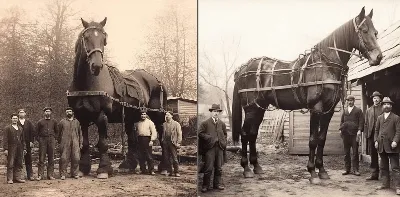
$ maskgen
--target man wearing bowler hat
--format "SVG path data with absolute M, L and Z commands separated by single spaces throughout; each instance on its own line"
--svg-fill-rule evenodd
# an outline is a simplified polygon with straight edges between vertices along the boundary
M 367 178 L 367 180 L 378 180 L 379 178 L 379 174 L 378 153 L 374 144 L 374 135 L 377 117 L 382 114 L 382 104 L 381 106 L 382 95 L 377 91 L 373 92 L 373 93 L 371 97 L 373 101 L 373 105 L 366 110 L 365 114 L 365 118 L 364 129 L 363 131 L 365 135 L 367 143 L 367 147 L 369 151 L 371 157 L 371 161 L 370 168 L 372 169 L 372 173 L 370 177 Z
M 378 118 L 376 122 L 375 133 L 374 138 L 375 142 L 375 146 L 381 158 L 380 169 L 382 184 L 378 189 L 383 189 L 390 188 L 389 160 L 393 173 L 393 181 L 395 185 L 397 195 L 400 195 L 400 180 L 399 157 L 400 147 L 398 144 L 400 140 L 400 117 L 395 114 L 391 112 L 393 103 L 389 97 L 384 97 L 382 101 L 383 113 Z
M 345 165 L 345 172 L 342 173 L 342 175 L 347 175 L 351 173 L 351 167 L 353 163 L 353 172 L 355 176 L 360 176 L 359 170 L 359 166 L 358 147 L 361 135 L 361 131 L 364 125 L 364 118 L 362 110 L 354 105 L 355 97 L 350 94 L 346 99 L 348 104 L 348 108 L 343 111 L 341 118 L 341 122 L 340 126 L 341 134 L 343 141 L 345 153 L 345 159 L 344 157 Z M 350 153 L 351 148 L 353 152 L 353 156 Z
M 224 189 L 222 181 L 222 167 L 224 160 L 224 151 L 227 145 L 227 135 L 226 126 L 224 122 L 219 119 L 219 115 L 222 111 L 220 105 L 215 104 L 208 110 L 212 113 L 212 117 L 201 123 L 199 130 L 199 142 L 203 150 L 201 150 L 204 154 L 204 160 L 203 173 L 204 171 L 203 183 L 201 191 L 206 192 L 212 188 L 209 188 L 211 179 L 212 172 L 214 171 L 213 188 L 215 189 L 223 190 Z
M 54 154 L 56 139 L 58 136 L 58 129 L 57 122 L 51 118 L 52 108 L 50 107 L 46 107 L 43 109 L 44 113 L 44 118 L 38 121 L 36 130 L 38 135 L 37 138 L 39 142 L 39 156 L 38 171 L 38 175 L 37 179 L 38 181 L 42 179 L 44 175 L 44 165 L 46 154 L 48 159 L 47 170 L 47 178 L 50 180 L 54 180 Z

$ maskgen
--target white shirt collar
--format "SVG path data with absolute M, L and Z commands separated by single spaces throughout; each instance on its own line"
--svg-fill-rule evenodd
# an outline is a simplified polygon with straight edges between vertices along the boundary
M 384 117 L 385 119 L 389 116 L 390 112 L 384 112 Z
M 348 112 L 350 113 L 354 107 L 354 104 L 352 107 L 348 106 Z
M 20 122 L 23 126 L 26 119 L 19 119 Z
M 11 125 L 17 130 L 18 130 L 18 126 L 13 124 Z

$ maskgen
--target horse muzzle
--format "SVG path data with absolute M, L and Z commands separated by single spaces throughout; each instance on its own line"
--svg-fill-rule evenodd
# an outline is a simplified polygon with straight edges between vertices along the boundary
M 383 57 L 382 53 L 380 49 L 375 49 L 369 52 L 369 57 L 368 59 L 370 66 L 377 66 L 382 62 L 380 61 L 384 58 Z

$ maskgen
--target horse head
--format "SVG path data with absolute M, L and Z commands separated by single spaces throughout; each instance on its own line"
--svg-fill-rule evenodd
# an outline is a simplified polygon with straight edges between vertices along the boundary
M 355 40 L 357 40 L 355 45 L 357 50 L 359 50 L 365 58 L 367 58 L 371 66 L 375 66 L 379 65 L 383 57 L 382 52 L 378 44 L 377 39 L 378 32 L 375 28 L 372 21 L 373 11 L 372 9 L 369 14 L 365 16 L 365 10 L 364 6 L 358 16 L 353 19 L 354 29 L 355 27 L 356 36 Z
M 104 20 L 99 23 L 95 22 L 87 22 L 81 18 L 82 24 L 84 28 L 81 34 L 81 40 L 83 47 L 84 51 L 82 55 L 86 58 L 86 62 L 88 63 L 90 71 L 92 75 L 98 76 L 100 72 L 103 67 L 103 56 L 104 48 L 107 44 L 107 33 L 103 30 L 107 20 L 107 16 Z

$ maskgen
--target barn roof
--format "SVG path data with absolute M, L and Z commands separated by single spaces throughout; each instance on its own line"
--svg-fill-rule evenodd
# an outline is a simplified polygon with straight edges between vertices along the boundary
M 197 104 L 197 101 L 193 99 L 189 99 L 178 97 L 167 97 L 167 100 L 179 100 L 188 102 Z
M 369 75 L 381 70 L 385 69 L 400 63 L 400 20 L 390 26 L 382 32 L 378 33 L 378 43 L 380 46 L 384 57 L 381 62 L 379 66 L 370 66 L 367 59 L 361 60 L 357 57 L 353 56 L 348 63 L 349 68 L 348 79 L 350 81 L 362 78 Z

